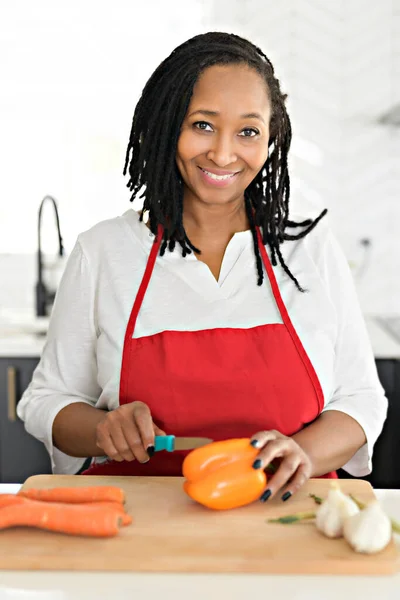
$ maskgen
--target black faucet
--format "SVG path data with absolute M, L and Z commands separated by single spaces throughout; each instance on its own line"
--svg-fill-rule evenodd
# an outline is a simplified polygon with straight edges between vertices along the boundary
M 37 273 L 36 296 L 36 316 L 48 316 L 48 307 L 53 303 L 55 296 L 55 291 L 51 291 L 47 289 L 43 281 L 43 263 L 41 245 L 41 219 L 43 207 L 44 204 L 47 200 L 52 202 L 54 209 L 58 234 L 59 246 L 58 256 L 62 257 L 64 253 L 64 249 L 60 229 L 59 218 L 57 206 L 55 199 L 50 196 L 45 196 L 40 205 L 38 216 L 38 239 L 37 262 Z

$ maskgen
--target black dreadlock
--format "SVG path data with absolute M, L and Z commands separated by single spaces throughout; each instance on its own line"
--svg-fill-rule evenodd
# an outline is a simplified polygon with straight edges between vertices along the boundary
M 135 110 L 132 125 L 123 174 L 129 171 L 130 178 L 126 186 L 132 191 L 132 202 L 142 189 L 141 197 L 145 199 L 140 217 L 142 221 L 145 210 L 149 212 L 151 231 L 156 235 L 159 223 L 165 228 L 159 255 L 164 255 L 167 247 L 173 252 L 177 241 L 181 246 L 183 256 L 193 251 L 200 254 L 187 237 L 183 224 L 183 184 L 176 162 L 176 152 L 181 126 L 186 114 L 196 81 L 205 69 L 214 65 L 245 64 L 257 71 L 266 81 L 271 103 L 270 136 L 269 143 L 270 153 L 263 167 L 245 191 L 246 211 L 252 231 L 259 286 L 263 281 L 263 268 L 257 241 L 256 226 L 261 228 L 263 243 L 269 245 L 272 265 L 277 266 L 277 257 L 284 270 L 300 291 L 304 291 L 285 263 L 279 246 L 286 240 L 297 240 L 307 235 L 317 224 L 326 213 L 326 208 L 314 221 L 310 219 L 297 223 L 289 220 L 290 179 L 288 169 L 288 154 L 292 137 L 291 124 L 285 105 L 287 95 L 281 92 L 279 80 L 275 77 L 273 65 L 262 51 L 250 42 L 234 34 L 211 32 L 196 36 L 177 47 L 156 69 L 146 84 Z M 289 227 L 305 227 L 298 235 L 289 235 L 284 231 Z

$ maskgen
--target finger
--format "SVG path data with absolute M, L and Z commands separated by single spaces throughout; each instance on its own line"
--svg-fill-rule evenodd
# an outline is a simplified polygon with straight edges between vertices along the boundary
M 122 426 L 125 438 L 130 449 L 135 459 L 137 459 L 141 463 L 146 463 L 150 458 L 143 445 L 139 430 L 135 422 L 129 421 L 124 422 Z
M 96 445 L 103 451 L 105 455 L 113 460 L 120 462 L 124 460 L 122 456 L 118 452 L 110 436 L 109 432 L 99 432 L 97 442 L 96 440 Z
M 284 457 L 294 451 L 295 445 L 293 441 L 289 438 L 284 438 L 282 439 L 274 439 L 266 443 L 266 444 L 257 456 L 257 457 L 253 464 L 253 468 L 258 469 L 265 469 L 273 460 L 277 458 Z
M 157 436 L 165 436 L 166 434 L 166 432 L 158 427 L 153 421 L 154 434 Z
M 287 500 L 301 488 L 311 476 L 311 468 L 304 463 L 299 465 L 297 470 L 292 478 L 284 488 L 282 491 L 282 500 Z
M 279 468 L 275 474 L 269 479 L 268 484 L 268 488 L 271 492 L 270 497 L 272 497 L 279 492 L 280 489 L 292 479 L 295 474 L 301 463 L 301 456 L 296 454 L 290 454 L 283 459 L 281 464 Z M 290 496 L 290 494 L 285 497 L 286 501 Z
M 165 431 L 161 429 L 153 422 L 154 436 L 164 436 L 166 435 Z M 154 440 L 153 444 L 147 446 L 146 449 L 147 453 L 150 458 L 154 455 L 155 451 L 155 442 Z
M 134 410 L 133 414 L 134 418 L 135 424 L 137 428 L 141 439 L 143 451 L 147 454 L 146 450 L 149 446 L 154 448 L 154 439 L 155 433 L 154 426 L 151 414 L 148 406 L 143 403 L 138 403 Z
M 250 438 L 250 443 L 253 447 L 258 448 L 263 448 L 268 442 L 285 436 L 274 430 L 270 430 L 268 431 L 262 431 L 257 433 Z
M 134 460 L 135 456 L 130 447 L 125 435 L 122 427 L 120 423 L 115 423 L 110 430 L 111 439 L 119 455 L 125 460 L 130 462 Z

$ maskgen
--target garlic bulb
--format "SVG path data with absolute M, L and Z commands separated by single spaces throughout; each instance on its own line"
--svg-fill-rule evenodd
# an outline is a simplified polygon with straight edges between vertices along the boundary
M 371 554 L 378 552 L 387 546 L 391 539 L 392 535 L 392 525 L 389 518 L 382 509 L 378 502 L 373 502 L 360 512 L 347 519 L 344 524 L 344 536 L 348 543 L 358 552 Z
M 359 513 L 359 509 L 353 500 L 340 491 L 338 484 L 333 485 L 329 492 L 326 500 L 319 507 L 316 514 L 316 526 L 325 536 L 332 538 L 343 537 L 343 528 L 344 522 L 347 518 Z

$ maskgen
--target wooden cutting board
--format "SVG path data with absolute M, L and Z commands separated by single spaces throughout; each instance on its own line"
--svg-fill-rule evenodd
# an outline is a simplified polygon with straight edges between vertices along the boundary
M 267 524 L 265 520 L 300 511 L 314 510 L 315 504 L 308 494 L 313 493 L 325 498 L 330 484 L 329 480 L 311 480 L 295 497 L 284 503 L 278 498 L 263 504 L 259 502 L 231 511 L 212 511 L 192 502 L 182 491 L 183 478 L 67 476 L 40 475 L 29 478 L 24 484 L 23 489 L 65 486 L 114 485 L 124 488 L 127 497 L 126 508 L 135 520 L 131 526 L 123 528 L 117 537 L 108 539 L 89 539 L 24 528 L 10 529 L 0 533 L 0 569 L 47 570 L 121 571 L 255 573 L 376 574 L 393 573 L 399 569 L 399 556 L 394 541 L 380 554 L 369 556 L 354 553 L 343 539 L 331 540 L 321 535 L 312 522 L 291 525 Z M 361 480 L 340 480 L 343 492 L 352 493 L 362 501 L 369 502 L 375 498 L 370 484 Z

